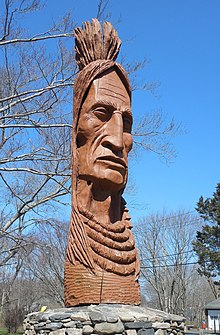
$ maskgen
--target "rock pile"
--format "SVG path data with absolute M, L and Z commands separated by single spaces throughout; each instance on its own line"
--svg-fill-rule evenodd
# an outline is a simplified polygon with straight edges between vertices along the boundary
M 39 334 L 46 335 L 87 335 L 94 334 L 103 335 L 107 334 L 136 335 L 184 335 L 184 318 L 180 316 L 168 314 L 158 310 L 138 306 L 122 305 L 110 305 L 104 304 L 102 305 L 96 305 L 48 310 L 44 312 L 37 312 L 26 315 L 24 322 L 25 335 L 35 335 Z

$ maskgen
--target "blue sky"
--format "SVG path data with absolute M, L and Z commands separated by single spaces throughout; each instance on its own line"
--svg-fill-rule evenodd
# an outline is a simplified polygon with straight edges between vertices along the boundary
M 123 42 L 121 51 L 129 62 L 146 57 L 151 60 L 144 70 L 137 76 L 140 81 L 159 81 L 161 84 L 155 95 L 148 92 L 135 91 L 133 95 L 133 112 L 135 117 L 144 112 L 151 112 L 160 109 L 170 120 L 173 116 L 176 121 L 181 123 L 186 133 L 178 136 L 172 140 L 178 156 L 173 160 L 172 164 L 166 165 L 155 155 L 147 152 L 131 163 L 131 179 L 136 183 L 136 191 L 133 196 L 127 195 L 128 202 L 137 206 L 131 206 L 131 213 L 134 220 L 149 213 L 163 210 L 172 211 L 180 209 L 193 210 L 200 195 L 211 197 L 219 180 L 220 158 L 219 150 L 220 144 L 220 39 L 220 0 L 214 0 L 120 0 L 110 0 L 109 8 L 112 14 L 112 20 L 113 25 L 120 16 L 121 21 L 117 26 L 119 35 Z M 73 16 L 79 25 L 83 22 L 96 16 L 98 0 L 65 0 L 61 1 L 47 0 L 48 8 L 45 15 L 41 16 L 40 30 L 39 21 L 33 24 L 38 31 L 43 30 L 50 17 L 55 17 L 68 10 L 72 11 Z

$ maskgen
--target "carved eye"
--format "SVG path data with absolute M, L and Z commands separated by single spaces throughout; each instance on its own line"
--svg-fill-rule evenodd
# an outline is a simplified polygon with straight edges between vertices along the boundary
M 131 133 L 132 123 L 132 118 L 128 115 L 123 115 L 123 131 L 129 133 Z
M 109 120 L 111 116 L 111 114 L 109 110 L 106 108 L 101 106 L 96 108 L 95 108 L 93 112 L 97 118 L 98 118 L 102 121 L 104 122 Z

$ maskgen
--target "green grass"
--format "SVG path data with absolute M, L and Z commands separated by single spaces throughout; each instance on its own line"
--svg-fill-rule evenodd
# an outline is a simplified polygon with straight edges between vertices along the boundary
M 5 328 L 0 328 L 0 335 L 20 335 L 24 333 L 24 331 L 20 331 L 19 329 L 16 333 L 9 333 L 7 329 Z

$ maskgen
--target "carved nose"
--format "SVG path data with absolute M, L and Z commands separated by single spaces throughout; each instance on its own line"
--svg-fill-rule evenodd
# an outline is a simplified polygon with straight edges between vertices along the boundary
M 107 126 L 107 135 L 105 138 L 103 145 L 108 148 L 112 150 L 116 155 L 121 156 L 122 154 L 123 149 L 124 145 L 123 140 L 123 123 L 122 116 L 120 112 L 115 111 L 112 116 L 110 121 Z

